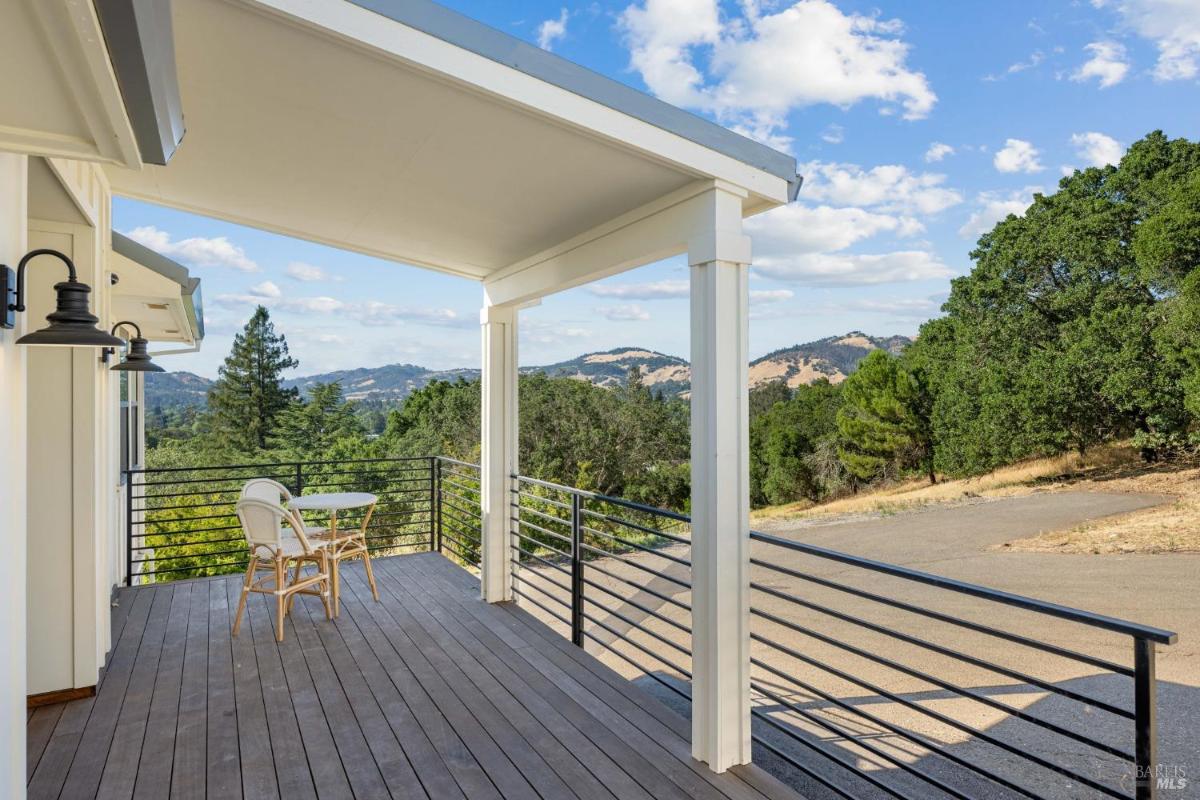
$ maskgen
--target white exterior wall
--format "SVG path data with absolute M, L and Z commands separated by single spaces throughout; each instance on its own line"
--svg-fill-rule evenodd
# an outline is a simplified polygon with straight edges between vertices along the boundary
M 29 515 L 27 530 L 27 694 L 94 686 L 110 646 L 110 602 L 114 540 L 115 468 L 111 427 L 115 417 L 110 376 L 97 348 L 28 348 L 25 354 L 28 372 L 27 503 L 36 513 Z M 62 251 L 75 262 L 80 280 L 92 287 L 91 308 L 107 324 L 107 271 L 105 267 L 110 225 L 108 188 L 98 167 L 77 162 L 54 161 L 53 168 L 67 194 L 91 224 L 30 219 L 27 247 L 49 247 Z M 21 315 L 27 330 L 39 327 L 54 304 L 53 284 L 66 277 L 65 265 L 52 257 L 41 256 L 27 267 L 27 311 Z
M 26 578 L 24 568 L 26 557 L 26 475 L 24 454 L 26 450 L 26 417 L 24 349 L 14 345 L 15 339 L 24 333 L 25 320 L 18 316 L 16 329 L 0 331 L 0 439 L 0 521 L 0 545 L 11 568 L 0 583 L 0 645 L 3 651 L 0 655 L 0 798 L 20 798 L 25 796 L 26 719 L 25 715 L 26 677 Z M 13 266 L 26 251 L 27 157 L 0 151 L 0 262 Z

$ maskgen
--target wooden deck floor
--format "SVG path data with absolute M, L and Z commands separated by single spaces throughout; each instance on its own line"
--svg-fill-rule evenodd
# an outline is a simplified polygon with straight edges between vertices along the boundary
M 28 716 L 29 798 L 418 798 L 506 798 L 798 800 L 795 794 L 755 767 L 714 775 L 689 757 L 686 721 L 516 607 L 480 603 L 476 578 L 437 554 L 422 554 L 375 560 L 382 602 L 372 603 L 358 564 L 343 568 L 343 615 L 335 622 L 326 621 L 317 597 L 300 598 L 287 623 L 285 642 L 275 644 L 266 597 L 251 594 L 250 613 L 237 640 L 229 636 L 240 587 L 239 577 L 198 580 L 121 590 L 113 621 L 115 645 L 96 697 L 37 709 Z

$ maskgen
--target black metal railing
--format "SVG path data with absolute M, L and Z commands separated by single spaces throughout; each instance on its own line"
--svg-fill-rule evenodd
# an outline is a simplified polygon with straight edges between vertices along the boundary
M 438 456 L 330 461 L 284 462 L 216 466 L 130 469 L 126 472 L 127 585 L 232 573 L 245 570 L 249 554 L 234 510 L 243 484 L 250 479 L 265 477 L 280 481 L 294 494 L 333 491 L 363 491 L 380 497 L 367 526 L 367 544 L 373 555 L 444 549 L 465 562 L 478 564 L 478 467 Z M 360 525 L 363 511 L 340 514 L 339 526 Z M 455 505 L 451 497 L 471 496 L 472 490 L 457 487 L 474 486 L 474 501 Z M 474 545 L 457 543 L 467 533 L 446 531 L 470 531 L 474 524 Z
M 761 533 L 752 532 L 752 691 L 758 701 L 751 714 L 765 725 L 754 738 L 770 752 L 842 797 L 856 797 L 867 788 L 894 798 L 1061 797 L 1153 797 L 1156 754 L 1154 647 L 1175 643 L 1174 633 Z M 1127 665 L 1055 642 L 1080 639 L 1069 629 L 1082 626 L 1091 649 L 1119 647 L 1131 656 Z M 785 739 L 833 763 L 847 780 L 838 781 L 778 746 Z M 1051 755 L 1070 752 L 1070 764 Z M 999 719 L 985 729 L 979 719 Z M 830 737 L 845 746 L 828 747 Z
M 684 515 L 570 487 L 521 476 L 512 476 L 510 492 L 511 554 L 514 596 L 538 610 L 543 619 L 581 647 L 590 641 L 680 697 L 689 699 L 691 675 L 691 598 L 690 525 Z
M 753 531 L 751 535 L 750 610 L 752 731 L 756 760 L 802 775 L 807 786 L 844 798 L 1154 798 L 1157 760 L 1155 655 L 1157 646 L 1174 644 L 1175 633 Z M 519 602 L 570 640 L 646 677 L 672 697 L 691 701 L 691 524 L 687 515 L 515 474 L 510 477 L 509 523 L 513 594 Z M 369 491 L 382 498 L 367 528 L 371 550 L 382 554 L 433 550 L 475 569 L 481 565 L 481 477 L 479 465 L 442 457 L 129 470 L 127 474 L 130 583 L 139 583 L 235 572 L 245 568 L 247 552 L 233 511 L 241 485 L 252 477 L 274 477 L 294 492 Z

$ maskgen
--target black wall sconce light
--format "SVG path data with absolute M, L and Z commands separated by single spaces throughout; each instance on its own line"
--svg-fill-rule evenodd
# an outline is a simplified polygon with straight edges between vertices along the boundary
M 115 324 L 112 328 L 112 333 L 115 334 L 118 328 L 126 324 L 135 330 L 135 336 L 128 341 L 128 351 L 122 361 L 109 368 L 114 371 L 149 372 L 163 372 L 165 368 L 153 363 L 148 352 L 148 340 L 142 337 L 140 326 L 131 321 L 123 321 Z M 109 358 L 116 350 L 112 348 L 105 347 L 103 351 L 103 360 L 106 364 Z
M 37 256 L 48 255 L 56 257 L 66 265 L 69 274 L 67 280 L 54 285 L 57 296 L 57 309 L 46 317 L 49 324 L 44 328 L 21 337 L 15 343 L 23 345 L 43 345 L 109 347 L 124 347 L 125 341 L 96 327 L 100 320 L 89 311 L 88 298 L 92 288 L 77 279 L 76 269 L 70 258 L 58 251 L 50 249 L 35 249 L 24 256 L 18 264 L 14 279 L 14 271 L 5 265 L 0 265 L 0 301 L 4 311 L 0 318 L 0 328 L 12 329 L 15 324 L 15 312 L 25 312 L 25 273 L 28 263 Z

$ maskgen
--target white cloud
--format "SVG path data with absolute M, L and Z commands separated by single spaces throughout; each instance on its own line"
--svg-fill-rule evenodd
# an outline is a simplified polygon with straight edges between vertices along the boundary
M 832 144 L 839 144 L 844 141 L 845 131 L 842 125 L 834 124 L 830 124 L 821 134 L 821 139 L 826 142 Z
M 588 291 L 596 296 L 630 300 L 648 300 L 688 298 L 690 293 L 689 280 L 661 280 L 653 282 L 636 284 L 601 284 L 588 287 Z
M 600 315 L 611 321 L 646 321 L 650 319 L 650 313 L 637 304 L 625 304 L 623 305 L 598 307 L 596 310 Z
M 792 254 L 842 250 L 860 241 L 882 233 L 894 233 L 901 236 L 914 235 L 924 229 L 920 222 L 912 218 L 876 213 L 857 207 L 837 208 L 825 205 L 813 207 L 799 204 L 790 204 L 748 219 L 744 223 L 746 233 L 752 237 L 756 263 L 762 258 L 770 258 Z
M 553 322 L 545 321 L 531 317 L 522 319 L 518 329 L 522 343 L 532 343 L 548 345 L 561 345 L 563 339 L 583 339 L 590 338 L 592 334 L 590 330 L 569 323 Z
M 1189 80 L 1200 76 L 1200 12 L 1194 0 L 1117 0 L 1113 5 L 1127 26 L 1143 37 L 1154 43 L 1159 52 L 1153 75 L 1158 81 Z
M 289 263 L 285 269 L 285 274 L 290 278 L 297 281 L 306 282 L 314 282 L 341 279 L 330 274 L 323 268 L 304 262 L 297 261 Z
M 955 153 L 955 148 L 945 143 L 937 142 L 932 142 L 925 153 L 924 158 L 927 163 L 940 162 L 946 157 Z
M 282 296 L 282 292 L 278 285 L 271 281 L 267 280 L 253 287 L 249 291 L 250 294 L 258 297 L 267 298 L 278 298 Z
M 1121 82 L 1126 76 L 1130 67 L 1124 46 L 1114 41 L 1098 41 L 1086 45 L 1085 49 L 1091 54 L 1091 58 L 1085 62 L 1072 73 L 1071 80 L 1078 82 L 1084 82 L 1094 78 L 1098 80 L 1100 88 L 1108 88 Z
M 1070 143 L 1075 149 L 1077 156 L 1092 166 L 1101 167 L 1107 165 L 1117 165 L 1124 153 L 1124 148 L 1116 139 L 1098 132 L 1074 133 L 1070 138 Z
M 163 255 L 184 262 L 187 266 L 210 267 L 225 267 L 245 272 L 259 272 L 259 266 L 246 255 L 243 249 L 233 244 L 225 237 L 204 238 L 195 237 L 174 241 L 170 234 L 153 226 L 141 226 L 125 233 L 128 237 Z
M 829 202 L 833 204 L 869 207 L 884 212 L 934 214 L 960 203 L 964 200 L 960 192 L 944 187 L 945 175 L 934 173 L 914 173 L 901 165 L 880 165 L 867 170 L 853 164 L 810 162 L 799 167 L 806 180 L 801 194 L 804 199 Z
M 543 49 L 552 51 L 554 42 L 563 38 L 566 34 L 569 13 L 566 8 L 562 8 L 559 17 L 555 19 L 548 19 L 541 22 L 538 28 L 538 45 Z
M 787 289 L 775 289 L 773 290 L 749 290 L 749 301 L 751 305 L 759 305 L 777 303 L 794 298 L 794 291 Z
M 780 280 L 823 286 L 855 286 L 947 278 L 956 274 L 929 251 L 914 250 L 875 254 L 814 253 L 783 257 L 756 259 L 755 268 L 761 274 Z
M 673 104 L 709 111 L 724 123 L 774 146 L 786 146 L 788 140 L 780 134 L 792 110 L 824 102 L 846 108 L 869 98 L 884 102 L 883 112 L 899 110 L 907 120 L 927 117 L 937 99 L 924 74 L 907 67 L 909 45 L 898 37 L 904 32 L 900 22 L 856 14 L 845 14 L 827 0 L 800 0 L 774 13 L 765 13 L 757 0 L 743 1 L 740 16 L 722 21 L 718 0 L 642 0 L 629 5 L 619 17 L 632 64 L 653 94 Z
M 1030 186 L 1023 189 L 1009 192 L 982 192 L 977 195 L 976 208 L 967 221 L 959 230 L 959 235 L 965 238 L 974 239 L 991 230 L 995 224 L 1011 215 L 1021 216 L 1032 202 L 1034 194 L 1042 191 L 1042 187 Z
M 899 298 L 878 300 L 872 299 L 860 299 L 831 305 L 826 308 L 830 311 L 856 311 L 908 319 L 926 319 L 938 312 L 944 300 L 944 295 L 924 298 Z
M 1034 173 L 1045 169 L 1039 160 L 1040 153 L 1030 142 L 1018 139 L 1008 138 L 1004 147 L 995 154 L 993 161 L 995 167 L 999 172 L 1010 173 L 1020 172 Z

